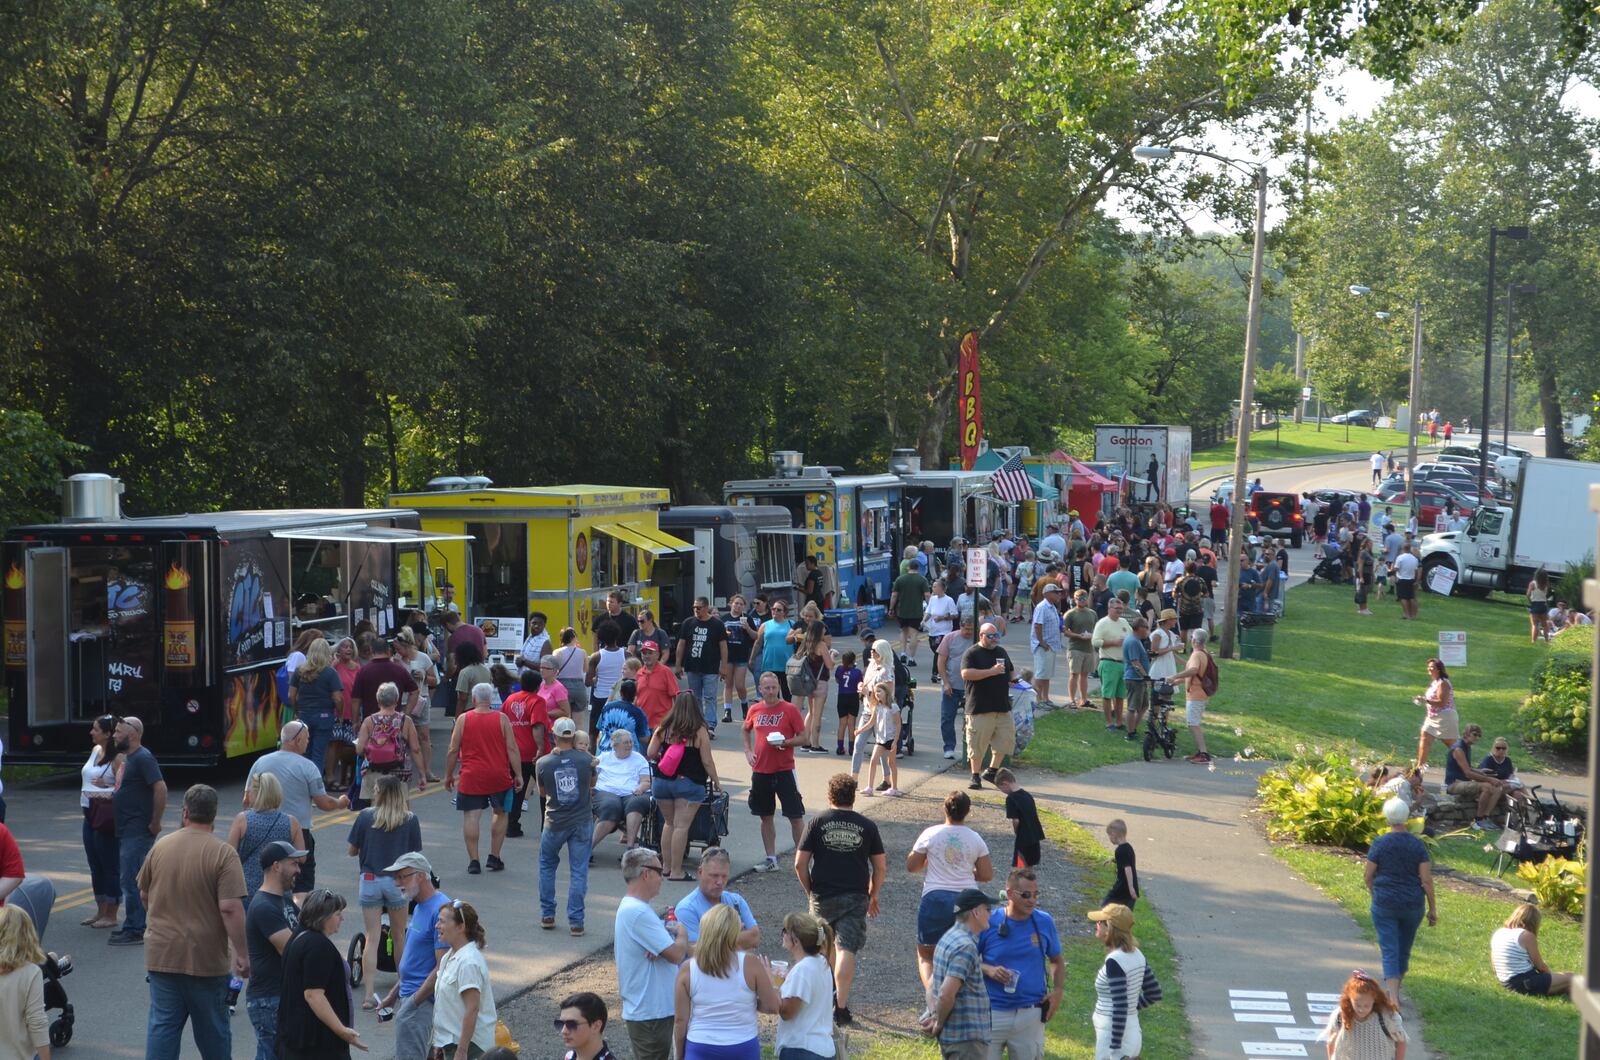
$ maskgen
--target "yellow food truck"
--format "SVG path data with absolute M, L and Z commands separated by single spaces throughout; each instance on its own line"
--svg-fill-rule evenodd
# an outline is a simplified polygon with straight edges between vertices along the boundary
M 484 628 L 491 653 L 512 656 L 521 645 L 529 612 L 544 612 L 553 639 L 565 625 L 575 627 L 584 646 L 594 648 L 593 628 L 611 590 L 621 590 L 630 610 L 646 605 L 658 610 L 660 586 L 676 584 L 682 563 L 692 562 L 693 545 L 659 529 L 659 515 L 671 502 L 668 489 L 585 484 L 530 487 L 496 487 L 484 480 L 448 477 L 431 480 L 427 491 L 392 495 L 396 502 L 419 513 L 423 530 L 464 538 L 429 544 L 421 569 L 407 569 L 406 562 L 421 563 L 421 557 L 402 556 L 399 577 L 402 595 L 430 609 L 442 602 L 444 585 L 451 585 L 463 618 Z

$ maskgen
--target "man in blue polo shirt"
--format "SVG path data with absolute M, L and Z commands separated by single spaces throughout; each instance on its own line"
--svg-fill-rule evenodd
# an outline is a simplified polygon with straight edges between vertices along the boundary
M 392 865 L 385 868 L 408 899 L 415 901 L 397 968 L 398 980 L 379 1004 L 386 1008 L 398 1005 L 395 1021 L 396 1046 L 394 1055 L 399 1059 L 427 1056 L 431 1051 L 433 1029 L 435 976 L 439 961 L 449 947 L 437 934 L 438 911 L 452 900 L 434 885 L 431 865 L 421 853 L 411 852 L 403 855 Z
M 703 916 L 720 904 L 732 906 L 739 914 L 742 926 L 738 941 L 739 950 L 754 951 L 759 947 L 760 935 L 756 920 L 745 899 L 737 893 L 725 890 L 731 875 L 731 857 L 724 848 L 712 847 L 705 850 L 700 860 L 698 872 L 699 886 L 678 902 L 675 909 L 677 920 L 684 925 L 690 945 L 698 942 L 700 923 Z
M 1044 1053 L 1044 1027 L 1061 1005 L 1065 981 L 1065 960 L 1055 923 L 1049 914 L 1038 909 L 1039 887 L 1035 868 L 1017 868 L 1007 878 L 1006 905 L 990 914 L 989 925 L 978 938 L 991 1012 L 992 1031 L 988 1047 L 988 1060 L 998 1060 L 1007 1048 L 1012 1060 L 1042 1060 Z M 1006 991 L 1012 973 L 1017 977 L 1014 991 Z

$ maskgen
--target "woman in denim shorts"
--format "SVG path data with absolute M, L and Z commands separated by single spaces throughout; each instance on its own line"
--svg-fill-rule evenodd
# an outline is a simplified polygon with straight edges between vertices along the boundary
M 408 907 L 407 898 L 392 876 L 382 870 L 396 862 L 405 853 L 422 851 L 419 818 L 408 808 L 408 792 L 404 781 L 397 775 L 387 774 L 378 778 L 375 786 L 373 804 L 359 813 L 348 835 L 349 854 L 359 858 L 360 876 L 358 901 L 362 911 L 367 943 L 362 955 L 363 982 L 371 985 L 379 946 L 381 913 L 388 911 L 393 939 L 398 943 L 405 936 Z M 364 1010 L 379 1008 L 379 996 L 374 992 L 361 1004 Z

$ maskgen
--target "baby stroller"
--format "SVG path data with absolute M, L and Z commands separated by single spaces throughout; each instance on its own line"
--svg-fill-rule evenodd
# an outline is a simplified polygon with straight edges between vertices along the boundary
M 48 1032 L 51 1048 L 63 1048 L 71 1041 L 75 1019 L 73 1006 L 68 999 L 61 981 L 73 968 L 71 957 L 46 951 L 46 959 L 40 966 L 43 976 L 43 1002 L 47 1012 L 60 1012 L 49 1024 Z M 56 895 L 53 883 L 46 877 L 28 876 L 8 899 L 9 904 L 22 908 L 29 915 L 42 942 Z
M 1337 552 L 1331 552 L 1326 555 L 1316 566 L 1308 577 L 1308 583 L 1313 583 L 1320 578 L 1331 583 L 1338 584 L 1346 581 L 1342 555 Z
M 901 729 L 897 755 L 903 757 L 913 757 L 915 744 L 913 726 L 916 685 L 916 680 L 908 665 L 908 657 L 900 653 L 893 653 L 896 697 L 901 717 Z
M 1509 855 L 1518 862 L 1539 862 L 1550 856 L 1574 858 L 1585 837 L 1585 819 L 1561 803 L 1553 791 L 1547 799 L 1539 797 L 1540 785 L 1527 789 L 1529 798 L 1526 802 L 1513 800 L 1499 845 L 1502 857 Z

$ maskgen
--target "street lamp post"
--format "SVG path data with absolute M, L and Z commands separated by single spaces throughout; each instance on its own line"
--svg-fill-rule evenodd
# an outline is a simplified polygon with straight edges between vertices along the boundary
M 1492 381 L 1492 354 L 1495 308 L 1496 239 L 1500 236 L 1517 240 L 1526 240 L 1529 236 L 1528 226 L 1509 226 L 1504 228 L 1491 227 L 1489 243 L 1488 275 L 1483 375 L 1482 386 L 1482 415 L 1483 433 L 1481 437 L 1479 460 L 1479 496 L 1487 496 L 1489 479 L 1489 428 Z
M 1408 439 L 1404 503 L 1409 510 L 1412 505 L 1413 473 L 1417 460 L 1417 430 L 1419 421 L 1417 406 L 1420 396 L 1420 369 L 1422 349 L 1422 325 L 1421 321 L 1422 301 L 1416 297 L 1413 304 L 1412 343 L 1408 393 Z M 1363 285 L 1350 285 L 1348 289 L 1353 296 L 1363 296 L 1371 292 L 1371 288 Z M 1393 314 L 1386 311 L 1379 311 L 1374 314 L 1379 320 L 1389 320 Z
M 1512 417 L 1512 384 L 1514 328 L 1514 305 L 1517 296 L 1530 296 L 1536 294 L 1538 290 L 1537 286 L 1529 284 L 1513 284 L 1508 287 L 1508 300 L 1507 349 L 1505 357 L 1504 378 L 1504 416 L 1502 436 L 1503 446 L 1509 446 L 1509 429 Z M 1488 427 L 1486 422 L 1484 428 L 1486 432 Z
M 1231 573 L 1222 603 L 1221 630 L 1218 651 L 1223 658 L 1232 658 L 1237 621 L 1239 559 L 1248 554 L 1244 544 L 1245 515 L 1248 497 L 1248 462 L 1255 369 L 1259 340 L 1264 262 L 1264 240 L 1268 177 L 1264 166 L 1246 163 L 1199 149 L 1169 146 L 1157 147 L 1134 147 L 1134 157 L 1149 160 L 1168 159 L 1175 153 L 1193 154 L 1219 161 L 1250 177 L 1256 192 L 1252 261 L 1234 464 L 1234 488 L 1231 500 L 1229 536 L 1232 544 L 1229 560 Z

